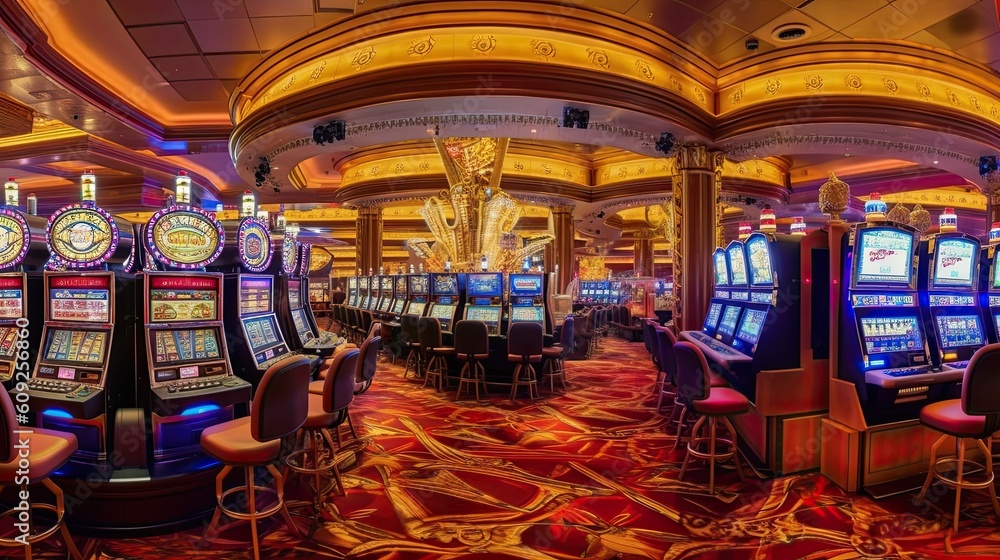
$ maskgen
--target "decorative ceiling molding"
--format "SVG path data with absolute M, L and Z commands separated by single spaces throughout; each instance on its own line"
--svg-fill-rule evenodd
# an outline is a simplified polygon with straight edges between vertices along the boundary
M 888 154 L 906 152 L 952 159 L 973 166 L 977 165 L 979 158 L 947 149 L 908 142 L 842 135 L 797 134 L 779 131 L 752 140 L 725 144 L 722 147 L 727 156 L 738 160 L 755 158 L 758 154 L 780 151 L 780 148 L 799 148 L 813 146 L 857 147 L 882 151 Z

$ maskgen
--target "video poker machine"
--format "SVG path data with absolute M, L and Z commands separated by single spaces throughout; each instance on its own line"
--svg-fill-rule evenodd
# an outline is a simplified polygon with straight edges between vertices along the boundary
M 371 288 L 372 286 L 373 278 L 368 276 L 361 276 L 359 279 L 359 302 L 358 309 L 368 310 L 371 308 L 372 292 Z
M 398 322 L 405 309 L 405 307 L 409 300 L 408 279 L 406 275 L 403 274 L 393 275 L 394 291 L 394 297 L 391 312 L 393 317 L 393 321 Z
M 348 287 L 347 306 L 352 307 L 357 307 L 359 302 L 359 277 L 348 277 Z
M 251 384 L 233 375 L 223 324 L 223 274 L 204 272 L 223 252 L 226 236 L 222 225 L 206 211 L 189 206 L 171 206 L 153 214 L 144 230 L 148 259 L 144 280 L 145 367 L 139 370 L 140 403 L 151 414 L 153 460 L 166 460 L 193 456 L 200 452 L 200 435 L 205 428 L 233 419 L 235 406 L 247 404 L 251 397 Z
M 132 225 L 118 220 L 90 201 L 62 207 L 49 218 L 46 237 L 50 258 L 43 276 L 44 320 L 39 354 L 28 387 L 37 426 L 76 434 L 79 445 L 75 458 L 87 462 L 105 461 L 108 457 L 118 410 L 132 405 L 135 399 L 136 343 L 135 280 L 106 270 L 108 264 L 122 264 L 132 251 Z
M 544 274 L 512 273 L 509 275 L 508 290 L 508 315 L 510 323 L 521 322 L 533 322 L 542 325 L 544 332 L 551 332 L 546 328 L 544 297 Z
M 28 306 L 28 294 L 40 294 L 43 290 L 41 270 L 49 256 L 45 246 L 45 219 L 29 214 L 24 214 L 14 206 L 2 206 L 0 210 L 0 381 L 8 391 L 19 381 L 28 382 L 33 366 L 30 360 L 22 361 L 18 359 L 18 341 L 26 341 L 29 349 L 38 349 L 44 316 L 42 306 Z
M 504 289 L 502 272 L 485 272 L 483 273 L 470 273 L 466 275 L 466 298 L 464 314 L 465 319 L 485 322 L 490 336 L 497 336 L 501 334 Z
M 980 239 L 965 234 L 954 232 L 935 234 L 921 244 L 920 267 L 918 279 L 921 309 L 924 323 L 934 335 L 929 338 L 931 363 L 936 369 L 964 371 L 972 355 L 987 342 L 978 295 L 980 255 Z
M 916 230 L 907 225 L 857 224 L 843 240 L 842 254 L 846 255 L 843 271 L 839 340 L 839 378 L 854 384 L 867 422 L 877 424 L 916 417 L 923 405 L 947 396 L 954 382 L 962 379 L 962 370 L 936 371 L 930 359 L 930 347 L 921 314 L 917 288 L 919 257 L 919 238 Z
M 374 310 L 380 315 L 385 315 L 390 313 L 392 308 L 393 293 L 394 287 L 392 275 L 380 275 L 375 278 L 377 278 L 378 290 L 376 302 L 373 306 Z
M 731 299 L 730 286 L 731 282 L 725 249 L 720 247 L 714 251 L 712 258 L 714 285 L 713 296 L 703 324 L 702 333 L 714 339 L 722 312 L 722 307 Z
M 427 316 L 438 318 L 442 332 L 451 333 L 456 316 L 460 316 L 462 306 L 466 303 L 461 296 L 461 277 L 454 273 L 431 273 L 430 277 L 431 293 L 431 306 Z
M 403 314 L 407 315 L 420 317 L 424 315 L 426 311 L 430 295 L 430 274 L 421 273 L 406 275 L 408 288 L 408 301 Z

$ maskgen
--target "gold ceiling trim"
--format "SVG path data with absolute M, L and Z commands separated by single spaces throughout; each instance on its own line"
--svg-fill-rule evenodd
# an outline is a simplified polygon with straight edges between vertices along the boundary
M 676 157 L 668 158 L 643 158 L 626 161 L 620 161 L 598 166 L 595 170 L 595 188 L 635 181 L 661 178 L 668 179 L 678 174 Z M 723 179 L 755 181 L 783 188 L 787 185 L 787 173 L 783 168 L 772 162 L 760 159 L 738 162 L 726 159 L 723 163 Z
M 987 197 L 976 191 L 969 192 L 938 189 L 925 189 L 896 193 L 881 194 L 881 199 L 889 205 L 901 204 L 912 207 L 913 205 L 949 207 L 964 209 L 985 211 L 987 204 Z M 868 201 L 869 196 L 857 197 L 864 201 Z
M 961 112 L 978 119 L 985 119 L 1000 124 L 1000 98 L 985 90 L 972 87 L 966 82 L 944 73 L 913 65 L 877 63 L 869 60 L 855 63 L 815 63 L 806 68 L 765 70 L 747 79 L 721 89 L 719 93 L 719 117 L 755 105 L 786 99 L 807 98 L 812 99 L 801 108 L 807 119 L 812 110 L 823 105 L 829 96 L 879 97 L 887 100 L 916 102 L 927 106 L 928 110 L 939 107 Z
M 651 56 L 642 50 L 603 39 L 561 31 L 504 25 L 500 23 L 493 26 L 442 27 L 395 33 L 359 42 L 320 54 L 285 71 L 258 86 L 253 82 L 242 84 L 244 101 L 238 104 L 233 116 L 237 125 L 269 104 L 313 88 L 327 85 L 341 79 L 397 67 L 446 62 L 464 62 L 481 65 L 485 61 L 558 65 L 588 72 L 599 72 L 646 84 L 651 84 L 686 100 L 710 114 L 714 110 L 715 100 L 712 91 L 673 66 Z
M 441 177 L 445 172 L 442 161 L 436 153 L 427 153 L 385 158 L 356 163 L 352 162 L 345 163 L 340 170 L 342 175 L 341 188 L 355 186 L 366 182 L 379 180 L 388 181 L 402 181 L 424 177 Z M 521 154 L 508 154 L 502 165 L 502 173 L 506 175 L 545 180 L 556 180 L 590 188 L 590 169 L 586 166 L 549 157 Z

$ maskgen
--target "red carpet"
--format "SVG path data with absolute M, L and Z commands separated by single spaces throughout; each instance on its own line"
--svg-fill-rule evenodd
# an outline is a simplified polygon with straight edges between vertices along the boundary
M 842 492 L 818 473 L 770 481 L 752 478 L 742 484 L 731 469 L 719 470 L 717 496 L 707 495 L 707 473 L 698 462 L 683 482 L 677 480 L 683 453 L 670 451 L 674 439 L 664 432 L 664 419 L 652 410 L 651 388 L 654 377 L 642 344 L 609 339 L 590 361 L 569 363 L 572 388 L 565 394 L 512 404 L 503 396 L 494 396 L 490 403 L 454 402 L 451 397 L 402 378 L 400 366 L 382 365 L 371 390 L 356 399 L 352 414 L 366 443 L 358 466 L 344 473 L 348 496 L 332 499 L 328 520 L 310 540 L 291 537 L 279 522 L 265 522 L 264 556 L 270 558 L 337 558 L 438 559 L 483 554 L 485 558 L 569 559 L 590 558 L 722 559 L 861 558 L 991 558 L 1000 554 L 1000 535 L 990 506 L 970 492 L 958 539 L 947 538 L 953 494 L 940 492 L 935 506 L 913 507 L 910 495 L 879 502 Z M 99 557 L 154 560 L 190 557 L 226 559 L 250 558 L 248 543 L 204 543 L 201 529 L 178 536 L 102 542 Z

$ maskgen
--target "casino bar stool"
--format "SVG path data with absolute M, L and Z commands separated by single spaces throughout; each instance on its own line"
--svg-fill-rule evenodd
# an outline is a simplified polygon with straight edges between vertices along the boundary
M 395 357 L 395 353 L 393 349 L 392 338 L 393 333 L 392 328 L 387 322 L 382 322 L 380 328 L 380 332 L 381 340 L 385 342 L 382 344 L 381 353 L 385 355 L 390 362 L 390 365 L 394 365 Z
M 380 335 L 374 335 L 367 338 L 362 344 L 359 349 L 361 356 L 357 371 L 354 392 L 355 395 L 361 394 L 367 391 L 371 385 L 377 369 L 379 349 L 382 339 Z
M 433 380 L 433 386 L 439 391 L 445 390 L 445 378 L 448 368 L 446 356 L 456 354 L 455 348 L 444 347 L 442 337 L 440 322 L 436 317 L 422 317 L 419 321 L 419 341 L 425 365 L 425 374 L 424 387 Z
M 481 383 L 483 387 L 484 395 L 488 395 L 485 379 L 485 369 L 481 362 L 489 357 L 489 337 L 487 325 L 481 321 L 460 320 L 453 326 L 456 356 L 458 360 L 465 361 L 465 365 L 461 368 L 456 400 L 460 398 L 464 387 L 470 383 L 475 386 L 476 400 L 480 400 L 479 389 Z
M 360 358 L 363 353 L 355 348 L 336 355 L 323 380 L 309 384 L 308 414 L 298 438 L 297 450 L 287 456 L 285 460 L 286 468 L 296 473 L 313 476 L 313 505 L 315 514 L 310 534 L 318 527 L 323 502 L 330 491 L 336 488 L 341 496 L 345 492 L 336 458 L 336 450 L 340 448 L 339 427 L 346 421 L 350 421 L 348 408 L 354 398 L 355 381 L 359 367 L 364 362 Z M 329 432 L 330 427 L 338 428 L 338 444 L 334 444 Z M 315 392 L 318 387 L 319 395 Z
M 508 361 L 516 364 L 513 374 L 513 384 L 510 397 L 512 401 L 516 399 L 518 388 L 524 384 L 529 388 L 529 398 L 533 399 L 539 396 L 537 384 L 537 377 L 533 364 L 541 362 L 543 351 L 543 332 L 542 325 L 538 323 L 512 323 L 507 333 L 508 351 Z
M 404 348 L 408 350 L 404 363 L 404 367 L 403 378 L 406 378 L 409 371 L 412 365 L 415 378 L 420 378 L 422 374 L 421 369 L 421 362 L 419 336 L 419 317 L 411 315 L 403 315 L 400 320 L 401 328 L 401 337 Z
M 738 458 L 737 433 L 727 417 L 749 412 L 749 403 L 746 397 L 737 391 L 726 387 L 712 387 L 708 365 L 705 357 L 698 347 L 686 341 L 675 343 L 673 348 L 677 367 L 677 385 L 678 393 L 689 408 L 700 415 L 692 430 L 691 438 L 687 446 L 687 452 L 679 476 L 682 480 L 691 457 L 709 460 L 709 492 L 714 494 L 715 472 L 715 462 L 732 459 L 741 481 L 745 478 Z M 716 437 L 717 425 L 720 420 L 731 433 L 731 440 L 720 439 Z M 701 433 L 707 420 L 710 435 L 706 438 Z M 718 450 L 718 444 L 722 444 L 727 448 L 721 454 Z M 708 445 L 705 451 L 700 450 L 701 443 Z
M 542 356 L 548 359 L 543 367 L 541 380 L 542 384 L 548 379 L 550 386 L 550 392 L 555 392 L 554 385 L 556 378 L 564 388 L 568 386 L 565 367 L 566 355 L 572 353 L 574 341 L 574 318 L 571 314 L 565 319 L 561 328 L 560 342 L 542 350 Z
M 206 454 L 220 461 L 224 466 L 216 479 L 217 507 L 209 528 L 209 534 L 214 534 L 223 513 L 234 519 L 250 520 L 254 558 L 259 560 L 260 556 L 257 520 L 278 513 L 282 515 L 292 533 L 298 537 L 298 531 L 291 519 L 284 501 L 284 478 L 274 464 L 281 454 L 281 439 L 297 432 L 308 419 L 308 388 L 311 373 L 309 359 L 303 356 L 294 356 L 280 361 L 266 370 L 254 396 L 249 416 L 226 422 L 205 429 L 201 435 L 201 445 Z M 275 480 L 275 489 L 255 486 L 254 467 L 264 464 Z M 244 469 L 245 486 L 222 491 L 224 480 L 235 466 Z M 226 508 L 225 497 L 241 491 L 246 492 L 246 512 Z M 275 495 L 277 503 L 263 511 L 257 511 L 256 495 L 259 491 Z
M 660 358 L 657 333 L 656 330 L 658 327 L 654 322 L 648 319 L 643 319 L 644 339 L 649 339 L 647 344 L 650 354 L 652 363 L 657 372 L 657 382 L 662 372 L 662 367 L 660 364 Z
M 665 398 L 669 403 L 674 401 L 677 395 L 675 390 L 676 364 L 673 348 L 677 341 L 671 329 L 657 326 L 654 330 L 659 357 L 658 363 L 660 370 L 656 385 L 657 400 L 656 411 L 661 412 Z M 672 410 L 671 421 L 675 418 Z
M 929 472 L 916 502 L 923 500 L 935 478 L 955 490 L 955 500 L 953 520 L 953 533 L 957 533 L 962 489 L 987 489 L 995 513 L 1000 519 L 1000 507 L 995 490 L 992 454 L 992 436 L 1000 427 L 1000 344 L 992 344 L 980 348 L 972 357 L 964 373 L 961 398 L 937 402 L 923 407 L 920 414 L 921 423 L 943 434 L 932 446 Z M 955 437 L 957 457 L 937 458 L 938 447 L 949 437 Z M 984 465 L 965 459 L 965 443 L 971 439 L 982 453 Z M 966 466 L 982 471 L 983 474 L 970 476 Z M 950 469 L 942 468 L 948 464 L 955 464 L 953 479 Z
M 8 485 L 19 484 L 20 490 L 14 499 L 19 502 L 20 493 L 29 493 L 29 500 L 25 502 L 27 506 L 27 525 L 29 529 L 25 544 L 14 539 L 23 533 L 15 526 L 15 535 L 0 539 L 0 546 L 23 548 L 26 560 L 32 559 L 33 545 L 48 539 L 59 532 L 71 557 L 76 560 L 83 560 L 64 522 L 65 509 L 64 495 L 61 489 L 48 477 L 68 462 L 78 448 L 78 442 L 74 434 L 31 427 L 29 434 L 17 434 L 18 426 L 16 410 L 8 392 L 0 388 L 0 480 L 0 489 Z M 29 487 L 40 483 L 54 495 L 55 504 L 35 503 L 29 501 L 38 494 L 30 491 Z M 34 513 L 37 509 L 55 513 L 55 523 L 42 529 L 36 525 Z M 11 516 L 15 524 L 25 522 L 20 518 L 21 510 L 12 508 L 1 515 Z M 19 441 L 23 438 L 28 440 L 28 446 L 23 451 L 29 455 L 22 457 Z M 26 474 L 21 463 L 22 459 L 29 461 Z

